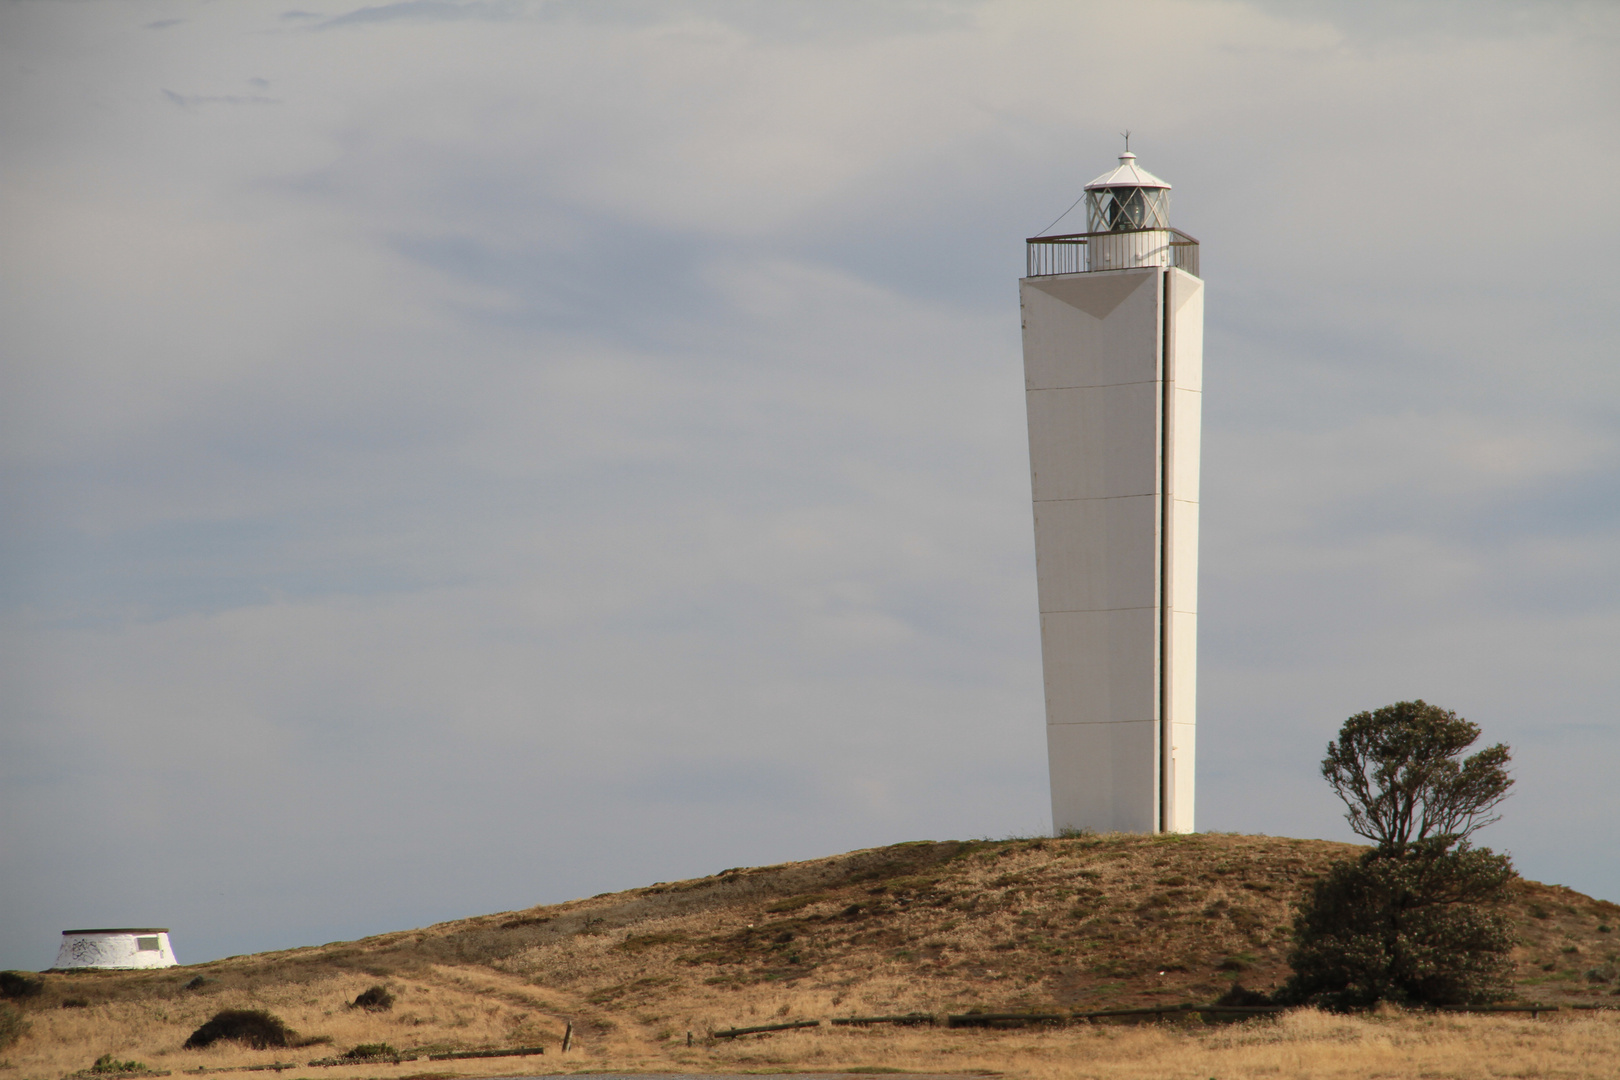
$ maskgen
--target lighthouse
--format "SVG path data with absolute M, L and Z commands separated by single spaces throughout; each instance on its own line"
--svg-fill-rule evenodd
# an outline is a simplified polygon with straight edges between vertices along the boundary
M 1197 593 L 1203 304 L 1198 241 L 1169 225 L 1170 184 L 1145 171 L 1127 149 L 1117 167 L 1085 186 L 1087 232 L 1029 238 L 1020 295 L 1053 831 L 1191 832 L 1194 828 Z

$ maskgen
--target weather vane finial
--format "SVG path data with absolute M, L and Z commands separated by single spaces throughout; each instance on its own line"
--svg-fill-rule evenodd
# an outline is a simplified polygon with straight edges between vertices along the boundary
M 1129 142 L 1131 131 L 1128 129 L 1121 133 L 1124 140 L 1126 153 L 1130 153 Z

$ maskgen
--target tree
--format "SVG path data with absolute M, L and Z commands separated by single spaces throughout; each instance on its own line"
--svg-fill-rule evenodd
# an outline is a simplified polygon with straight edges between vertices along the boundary
M 1513 782 L 1505 770 L 1511 756 L 1506 745 L 1498 743 L 1460 761 L 1460 755 L 1480 737 L 1479 727 L 1449 711 L 1419 700 L 1399 703 L 1349 717 L 1336 740 L 1329 743 L 1321 772 L 1348 807 L 1347 819 L 1354 831 L 1388 852 L 1399 853 L 1413 842 L 1441 838 L 1451 844 L 1465 841 L 1476 831 L 1500 818 L 1490 812 L 1506 797 Z
M 1419 701 L 1402 702 L 1348 718 L 1322 763 L 1322 773 L 1347 806 L 1350 827 L 1376 845 L 1357 860 L 1338 863 L 1315 885 L 1295 920 L 1291 978 L 1278 994 L 1280 1001 L 1344 1009 L 1386 1001 L 1411 1004 L 1464 1004 L 1496 1000 L 1506 995 L 1512 932 L 1497 908 L 1515 875 L 1509 858 L 1469 844 L 1470 835 L 1499 817 L 1493 813 L 1514 781 L 1507 775 L 1508 747 L 1499 743 L 1462 760 L 1461 754 L 1478 739 L 1481 729 L 1454 713 Z
M 1376 848 L 1356 860 L 1337 863 L 1316 885 L 1294 921 L 1295 946 L 1288 959 L 1294 973 L 1278 995 L 1281 1000 L 1341 1010 L 1379 1003 L 1446 1005 L 1482 1003 L 1506 997 L 1514 937 L 1506 918 L 1494 910 L 1515 876 L 1509 857 L 1463 844 L 1453 851 L 1429 841 L 1408 847 L 1400 856 Z

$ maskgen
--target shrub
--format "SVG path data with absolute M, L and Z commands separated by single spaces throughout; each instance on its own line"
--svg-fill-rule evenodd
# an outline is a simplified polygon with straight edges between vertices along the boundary
M 29 1025 L 23 1018 L 20 1010 L 7 1002 L 0 1002 L 0 1049 L 4 1049 L 19 1040 L 28 1029 Z
M 38 996 L 44 990 L 44 980 L 21 971 L 0 971 L 0 999 L 21 1000 Z
M 89 1071 L 94 1074 L 112 1074 L 135 1073 L 148 1071 L 148 1066 L 134 1060 L 118 1061 L 110 1054 L 104 1054 L 92 1065 Z
M 1354 861 L 1339 863 L 1317 882 L 1294 922 L 1295 947 L 1288 958 L 1294 974 L 1277 995 L 1279 1001 L 1341 1010 L 1379 1003 L 1440 1005 L 1482 1003 L 1506 997 L 1510 967 L 1508 954 L 1515 941 L 1506 918 L 1496 909 L 1514 875 L 1509 858 L 1463 845 L 1451 852 L 1438 843 L 1409 847 L 1402 856 L 1376 849 Z
M 195 1031 L 182 1046 L 188 1049 L 202 1049 L 220 1041 L 234 1041 L 258 1049 L 293 1045 L 294 1034 L 281 1020 L 265 1010 L 222 1010 Z
M 357 1045 L 343 1055 L 346 1059 L 361 1060 L 389 1057 L 399 1057 L 399 1052 L 387 1043 L 374 1043 Z
M 379 984 L 371 987 L 360 994 L 356 998 L 350 1005 L 351 1008 L 358 1008 L 370 1011 L 378 1012 L 390 1010 L 394 1003 L 394 997 L 386 987 Z
M 1250 990 L 1244 987 L 1238 982 L 1234 982 L 1231 987 L 1213 1003 L 1220 1006 L 1239 1006 L 1244 1007 L 1263 1006 L 1273 1004 L 1272 998 L 1264 992 Z

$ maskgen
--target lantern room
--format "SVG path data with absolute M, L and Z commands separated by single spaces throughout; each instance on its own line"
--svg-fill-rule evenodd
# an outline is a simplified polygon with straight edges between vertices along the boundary
M 1126 149 L 1116 167 L 1084 186 L 1088 230 L 1083 233 L 1031 237 L 1027 239 L 1027 277 L 1037 277 L 1157 266 L 1178 268 L 1199 275 L 1198 240 L 1169 225 L 1170 184 L 1138 166 L 1135 154 Z
M 1085 186 L 1087 211 L 1087 231 L 1091 233 L 1169 228 L 1169 194 L 1172 186 L 1136 165 L 1136 155 L 1127 150 L 1119 157 L 1119 166 Z

